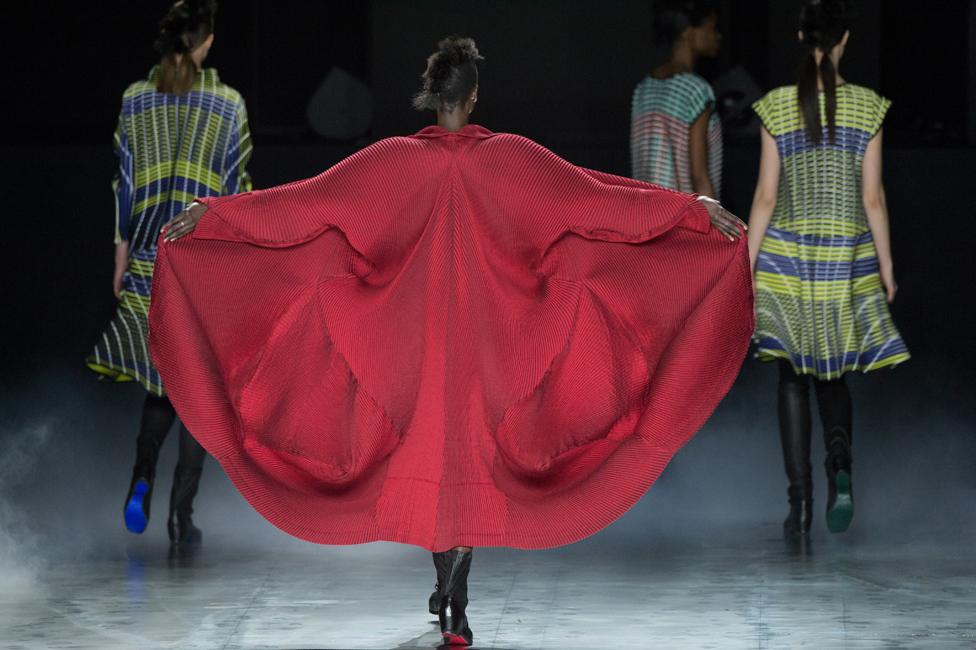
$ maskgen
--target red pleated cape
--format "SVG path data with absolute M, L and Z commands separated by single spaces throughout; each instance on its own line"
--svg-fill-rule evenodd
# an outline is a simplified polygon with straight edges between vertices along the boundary
M 690 195 L 576 167 L 528 139 L 471 125 L 454 134 L 438 127 L 375 143 L 310 180 L 202 202 L 210 206 L 192 235 L 158 247 L 150 316 L 150 350 L 180 417 L 257 511 L 282 530 L 312 542 L 342 545 L 388 539 L 440 551 L 457 545 L 544 548 L 575 542 L 607 526 L 635 503 L 716 407 L 736 376 L 753 330 L 751 279 L 745 238 L 733 244 L 711 227 L 706 209 Z

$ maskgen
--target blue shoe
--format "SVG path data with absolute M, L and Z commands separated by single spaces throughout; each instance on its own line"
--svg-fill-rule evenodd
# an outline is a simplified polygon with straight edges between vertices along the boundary
M 150 516 L 150 508 L 153 485 L 153 477 L 145 472 L 141 472 L 137 470 L 134 474 L 124 506 L 124 518 L 126 529 L 135 534 L 141 534 L 147 527 Z

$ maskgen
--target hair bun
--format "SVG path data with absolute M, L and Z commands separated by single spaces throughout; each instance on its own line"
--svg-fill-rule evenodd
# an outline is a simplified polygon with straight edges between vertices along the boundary
M 478 75 L 477 62 L 483 60 L 473 39 L 468 37 L 451 36 L 438 41 L 438 49 L 428 57 L 426 70 L 422 76 L 423 84 L 422 90 L 415 95 L 413 103 L 416 108 L 422 110 L 456 105 L 477 83 Z
M 474 40 L 469 37 L 450 36 L 441 40 L 438 44 L 438 52 L 434 55 L 453 66 L 461 65 L 471 62 L 476 62 L 484 59 L 479 53 Z
M 469 63 L 474 63 L 484 59 L 479 53 L 474 40 L 469 37 L 451 36 L 441 40 L 438 44 L 438 50 L 429 59 L 427 76 L 430 84 L 429 93 L 441 93 L 445 83 L 451 79 L 454 69 Z

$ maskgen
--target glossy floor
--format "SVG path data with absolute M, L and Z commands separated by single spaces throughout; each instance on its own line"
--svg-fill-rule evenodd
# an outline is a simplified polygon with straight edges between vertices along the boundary
M 920 381 L 917 377 L 939 377 L 940 367 L 925 369 L 923 356 L 918 370 L 851 379 L 855 400 L 855 490 L 858 508 L 850 532 L 833 537 L 825 532 L 822 445 L 814 444 L 816 522 L 810 549 L 789 549 L 778 536 L 787 500 L 775 410 L 776 376 L 772 369 L 748 362 L 733 391 L 645 497 L 607 530 L 569 547 L 539 553 L 477 548 L 470 583 L 470 617 L 477 648 L 511 650 L 699 649 L 976 648 L 976 444 L 974 403 L 959 381 Z M 419 549 L 388 544 L 325 548 L 300 542 L 276 530 L 248 506 L 213 461 L 208 461 L 195 507 L 206 545 L 193 561 L 168 560 L 164 519 L 177 447 L 171 439 L 160 457 L 152 521 L 140 537 L 125 532 L 121 507 L 130 476 L 134 438 L 144 395 L 139 387 L 95 384 L 73 356 L 0 396 L 0 649 L 371 649 L 435 648 L 440 638 L 425 605 L 434 581 L 430 555 Z
M 726 532 L 723 539 L 660 540 L 645 546 L 593 539 L 572 547 L 544 552 L 478 549 L 471 580 L 469 613 L 477 648 L 517 649 L 696 648 L 976 648 L 976 552 L 970 547 L 898 545 L 872 548 L 819 537 L 806 549 L 788 547 L 770 530 Z M 170 560 L 164 547 L 139 538 L 118 555 L 44 568 L 0 592 L 0 645 L 4 648 L 268 648 L 377 649 L 436 648 L 440 639 L 434 622 L 424 609 L 434 576 L 429 556 L 418 549 L 382 544 L 351 548 L 290 547 L 283 552 L 237 544 L 227 548 L 214 539 L 193 559 Z

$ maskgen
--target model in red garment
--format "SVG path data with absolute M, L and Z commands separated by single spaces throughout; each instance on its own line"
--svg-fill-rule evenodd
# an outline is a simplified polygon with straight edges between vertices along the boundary
M 710 200 L 576 167 L 529 140 L 467 123 L 477 100 L 477 51 L 471 39 L 446 39 L 429 59 L 418 107 L 436 109 L 438 122 L 413 136 L 384 139 L 311 179 L 235 196 L 200 200 L 165 227 L 157 261 L 150 320 L 151 351 L 180 415 L 253 506 L 273 524 L 298 537 L 318 543 L 346 544 L 385 540 L 414 544 L 434 551 L 442 632 L 449 643 L 471 643 L 465 612 L 472 545 L 547 548 L 578 541 L 616 520 L 646 491 L 673 455 L 704 422 L 727 391 L 743 359 L 753 327 L 751 276 L 740 222 Z

